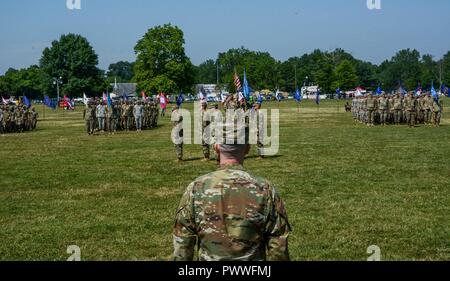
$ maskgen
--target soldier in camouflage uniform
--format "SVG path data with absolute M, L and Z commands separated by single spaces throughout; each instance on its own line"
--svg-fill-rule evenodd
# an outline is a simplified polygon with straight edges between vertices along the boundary
M 135 126 L 137 131 L 140 132 L 142 131 L 142 125 L 144 113 L 144 107 L 142 101 L 139 101 L 134 105 L 133 110 L 133 115 L 135 122 L 136 126 Z
M 114 103 L 108 110 L 108 124 L 109 124 L 108 128 L 109 134 L 115 134 L 117 129 L 117 121 L 119 117 L 120 111 L 120 106 L 116 103 Z
M 156 102 L 154 100 L 151 105 L 152 105 L 152 111 L 151 115 L 152 121 L 152 128 L 156 128 L 157 126 L 159 115 L 159 108 Z
M 360 122 L 366 124 L 368 123 L 367 117 L 368 117 L 367 109 L 367 105 L 366 103 L 367 97 L 365 96 L 361 98 L 361 103 L 360 118 Z
M 16 107 L 16 129 L 19 133 L 23 132 L 23 127 L 24 115 L 24 111 L 23 107 L 19 105 L 20 106 Z
M 206 101 L 203 101 L 201 105 L 201 111 L 202 133 L 202 137 L 203 135 L 202 142 L 202 150 L 204 158 L 202 161 L 209 161 L 210 159 L 210 125 L 211 121 L 208 109 L 207 110 L 207 105 Z
M 229 95 L 225 101 L 224 104 L 225 109 L 228 110 L 230 109 L 235 110 L 239 108 L 239 105 L 236 99 L 233 95 Z
M 438 127 L 440 126 L 440 117 L 442 110 L 442 106 L 438 99 L 434 99 L 433 97 L 432 115 L 432 122 L 433 126 Z
M 424 113 L 424 120 L 425 124 L 430 125 L 431 123 L 432 118 L 433 100 L 430 93 L 427 93 L 424 99 L 424 105 L 423 103 Z
M 179 106 L 174 106 L 173 110 L 172 111 L 172 116 L 171 118 L 173 125 L 174 128 L 178 127 L 180 128 L 179 132 L 179 136 L 172 136 L 174 137 L 178 137 L 181 139 L 181 143 L 175 144 L 175 150 L 178 162 L 182 162 L 183 160 L 183 144 L 182 140 L 183 136 L 183 131 L 182 127 L 183 117 L 180 113 L 179 110 Z
M 407 122 L 409 127 L 414 127 L 415 125 L 415 117 L 417 104 L 417 100 L 414 97 L 412 92 L 409 92 L 408 95 L 405 100 L 405 105 L 404 107 L 406 111 Z
M 129 105 L 128 106 L 128 101 L 127 101 L 123 103 L 121 107 L 121 126 L 122 130 L 128 130 L 128 122 L 127 113 Z
M 388 100 L 388 123 L 390 124 L 394 124 L 394 117 L 395 113 L 394 106 L 394 97 L 393 95 L 389 95 Z
M 387 121 L 388 115 L 388 99 L 387 99 L 385 94 L 382 94 L 378 101 L 379 107 L 378 105 L 378 110 L 380 118 L 380 124 L 384 126 L 385 126 Z
M 251 147 L 247 144 L 240 145 L 230 144 L 216 144 L 214 147 L 220 159 L 220 170 L 198 178 L 187 187 L 176 213 L 173 233 L 174 253 L 173 257 L 175 261 L 192 261 L 198 248 L 197 256 L 200 261 L 264 261 L 268 260 L 289 261 L 288 238 L 291 229 L 283 202 L 272 184 L 266 180 L 255 176 L 244 170 L 243 165 L 244 159 Z
M 151 111 L 149 102 L 147 100 L 144 104 L 144 108 L 143 123 L 143 128 L 146 129 L 151 128 L 150 123 L 150 111 Z
M 264 134 L 264 116 L 262 112 L 260 110 L 262 106 L 261 102 L 256 102 L 254 108 L 257 119 L 257 147 L 258 159 L 261 160 L 264 158 L 263 152 L 264 148 L 263 140 Z
M 365 102 L 365 104 L 367 112 L 367 121 L 366 121 L 368 126 L 374 126 L 374 123 L 375 113 L 377 109 L 377 101 L 373 96 L 372 94 L 369 94 Z
M 394 121 L 396 125 L 399 125 L 401 121 L 401 119 L 403 107 L 401 96 L 401 95 L 399 92 L 394 99 L 393 103 L 394 117 Z
M 94 131 L 95 114 L 96 108 L 94 104 L 90 103 L 89 103 L 87 107 L 85 109 L 83 113 L 83 119 L 85 120 L 86 124 L 86 130 L 88 135 L 93 135 Z
M 34 130 L 35 130 L 37 126 L 37 122 L 38 114 L 35 109 L 34 106 L 31 110 L 31 129 Z
M 424 115 L 425 109 L 424 111 L 425 105 L 425 100 L 423 96 L 421 95 L 420 94 L 417 98 L 416 119 L 416 123 L 418 124 L 422 124 L 424 123 L 424 119 L 425 113 Z

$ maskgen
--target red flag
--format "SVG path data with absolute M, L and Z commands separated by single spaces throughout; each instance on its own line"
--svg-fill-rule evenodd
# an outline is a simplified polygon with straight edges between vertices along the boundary
M 142 98 L 144 101 L 147 101 L 147 97 L 144 91 L 141 92 Z

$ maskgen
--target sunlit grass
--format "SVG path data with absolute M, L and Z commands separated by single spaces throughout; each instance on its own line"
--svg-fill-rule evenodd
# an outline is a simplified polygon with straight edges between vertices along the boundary
M 272 181 L 286 202 L 293 231 L 290 238 L 291 257 L 296 260 L 365 260 L 367 247 L 375 244 L 381 248 L 383 260 L 450 260 L 450 112 L 446 109 L 441 128 L 419 127 L 412 129 L 394 126 L 369 128 L 354 123 L 350 114 L 344 112 L 342 103 L 323 101 L 319 108 L 311 100 L 303 103 L 299 113 L 294 102 L 266 103 L 265 107 L 280 108 L 280 151 L 278 156 L 259 161 L 255 157 L 255 147 L 246 162 L 247 169 Z M 80 246 L 83 260 L 169 260 L 172 252 L 171 231 L 174 213 L 184 189 L 195 177 L 216 170 L 216 162 L 205 163 L 197 160 L 201 157 L 201 146 L 185 146 L 185 155 L 189 161 L 181 164 L 174 163 L 175 156 L 170 137 L 171 126 L 169 116 L 161 120 L 159 128 L 140 133 L 122 132 L 114 136 L 100 135 L 89 137 L 85 133 L 81 107 L 75 112 L 56 112 L 46 109 L 45 119 L 40 121 L 35 132 L 0 136 L 0 260 L 65 260 L 69 256 L 66 252 L 67 246 L 74 244 Z M 40 118 L 43 119 L 43 108 L 39 104 Z

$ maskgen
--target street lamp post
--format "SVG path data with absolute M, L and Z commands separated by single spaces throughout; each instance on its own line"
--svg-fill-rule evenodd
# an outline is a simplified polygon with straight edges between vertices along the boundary
M 59 78 L 53 78 L 53 84 L 56 85 L 57 89 L 57 104 L 59 108 L 60 92 L 60 85 L 64 84 L 63 83 L 61 75 Z

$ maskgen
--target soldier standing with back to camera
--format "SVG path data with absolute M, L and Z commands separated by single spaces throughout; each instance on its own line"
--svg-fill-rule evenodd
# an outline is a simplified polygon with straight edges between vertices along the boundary
M 253 175 L 246 171 L 243 166 L 245 156 L 250 150 L 250 144 L 215 144 L 214 147 L 220 159 L 220 170 L 198 178 L 188 186 L 182 198 L 176 214 L 173 235 L 174 253 L 173 257 L 175 261 L 192 261 L 196 255 L 200 261 L 289 261 L 288 238 L 291 228 L 288 221 L 288 217 L 282 200 L 271 183 L 264 179 Z M 233 124 L 230 129 L 234 130 Z M 235 137 L 238 132 L 234 132 Z

